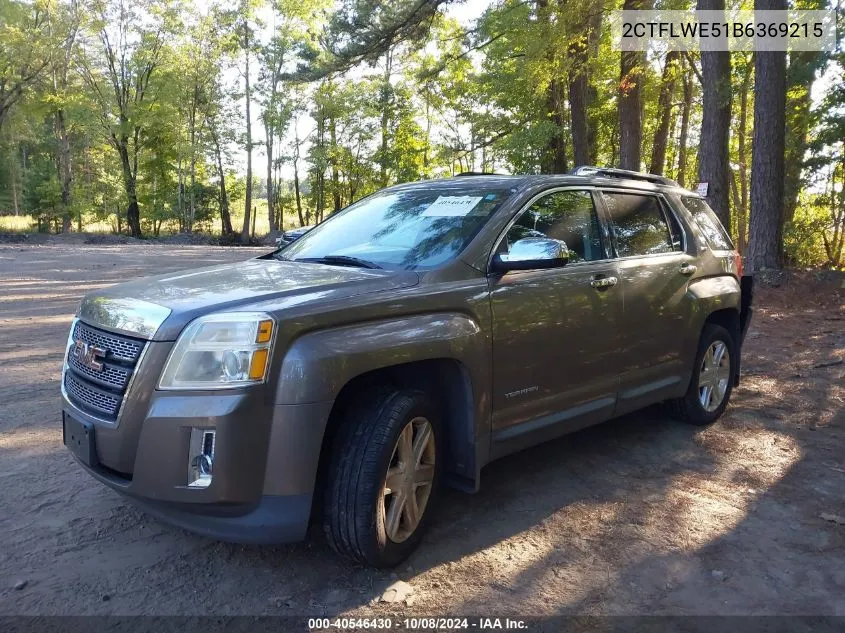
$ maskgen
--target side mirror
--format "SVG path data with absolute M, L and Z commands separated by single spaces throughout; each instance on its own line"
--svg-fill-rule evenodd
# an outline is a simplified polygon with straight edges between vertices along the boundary
M 511 245 L 509 252 L 495 255 L 492 261 L 494 269 L 501 272 L 505 272 L 513 270 L 523 270 L 544 269 L 562 267 L 568 262 L 569 252 L 566 244 L 562 241 L 549 238 L 529 237 L 518 240 Z

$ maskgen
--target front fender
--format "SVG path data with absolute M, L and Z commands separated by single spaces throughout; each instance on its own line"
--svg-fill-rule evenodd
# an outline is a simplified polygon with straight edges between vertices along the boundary
M 412 362 L 442 358 L 457 360 L 467 368 L 477 398 L 488 391 L 484 386 L 489 385 L 491 378 L 489 341 L 477 322 L 464 313 L 449 312 L 406 316 L 322 330 L 306 334 L 295 340 L 284 356 L 275 396 L 276 404 L 297 404 L 333 401 L 345 384 L 354 378 L 371 371 Z

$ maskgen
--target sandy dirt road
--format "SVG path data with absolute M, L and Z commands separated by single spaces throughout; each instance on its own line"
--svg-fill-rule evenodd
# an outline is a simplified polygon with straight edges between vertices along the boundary
M 82 472 L 61 444 L 59 381 L 63 346 L 72 316 L 84 292 L 129 278 L 250 257 L 261 251 L 209 247 L 0 245 L 0 614 L 239 614 L 354 615 L 467 614 L 845 614 L 845 366 L 835 363 L 845 358 L 845 294 L 838 281 L 820 282 L 811 277 L 759 292 L 758 311 L 746 348 L 744 378 L 725 417 L 710 429 L 695 429 L 672 421 L 657 407 L 507 458 L 484 469 L 481 493 L 471 496 L 447 490 L 422 548 L 397 575 L 413 587 L 412 605 L 372 602 L 392 576 L 339 561 L 317 535 L 303 545 L 248 547 L 216 543 L 158 523 Z

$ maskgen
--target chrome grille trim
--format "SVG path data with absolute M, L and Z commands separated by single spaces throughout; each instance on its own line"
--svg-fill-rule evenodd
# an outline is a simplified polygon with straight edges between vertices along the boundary
M 108 426 L 116 426 L 138 369 L 148 348 L 147 342 L 101 330 L 91 326 L 76 318 L 71 325 L 63 367 L 61 389 L 66 400 L 82 413 Z M 76 338 L 106 350 L 102 372 L 97 372 L 81 364 L 73 353 Z
M 87 409 L 93 409 L 97 412 L 105 414 L 111 418 L 116 417 L 118 411 L 122 401 L 121 397 L 93 387 L 77 379 L 75 375 L 71 372 L 67 372 L 65 376 L 64 385 L 68 394 L 83 411 Z
M 71 348 L 68 354 L 67 362 L 72 370 L 76 373 L 82 374 L 93 382 L 101 386 L 114 388 L 123 391 L 127 385 L 132 374 L 132 370 L 116 365 L 104 363 L 102 372 L 96 372 L 92 370 L 80 363 Z
M 87 343 L 108 350 L 112 359 L 134 364 L 137 360 L 144 345 L 143 341 L 137 341 L 118 335 L 95 329 L 78 320 L 73 331 L 72 338 L 83 340 Z

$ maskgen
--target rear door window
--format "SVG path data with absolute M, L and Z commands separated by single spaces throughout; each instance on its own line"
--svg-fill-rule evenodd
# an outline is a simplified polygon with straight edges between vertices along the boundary
M 602 194 L 607 206 L 616 239 L 618 257 L 628 257 L 668 253 L 681 249 L 680 243 L 674 240 L 659 200 L 652 195 L 604 191 Z
M 709 247 L 713 250 L 733 250 L 733 245 L 727 233 L 715 213 L 703 199 L 689 196 L 682 196 L 681 200 L 684 206 L 690 213 Z

